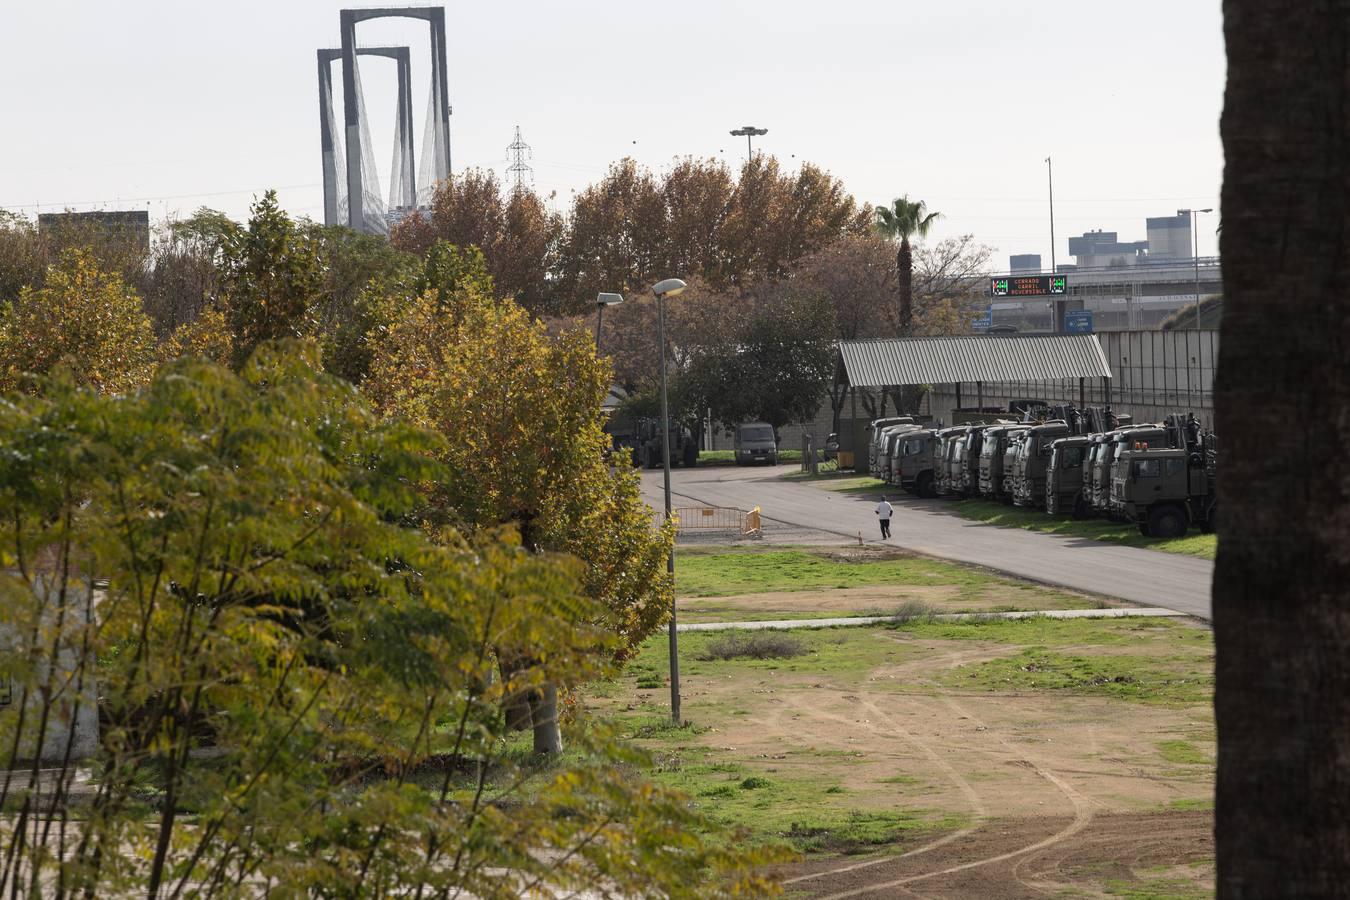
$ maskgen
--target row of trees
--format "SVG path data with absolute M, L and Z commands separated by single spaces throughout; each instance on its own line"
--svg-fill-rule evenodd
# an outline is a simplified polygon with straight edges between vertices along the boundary
M 289 219 L 268 194 L 244 225 L 205 212 L 173 229 L 171 250 L 144 266 L 125 264 L 103 244 L 61 250 L 0 309 L 0 446 L 19 450 L 0 459 L 0 625 L 9 637 L 0 661 L 17 701 L 0 711 L 0 746 L 10 769 L 42 755 L 62 769 L 57 792 L 70 789 L 72 744 L 52 747 L 55 725 L 96 702 L 103 722 L 97 797 L 73 837 L 64 802 L 50 816 L 38 765 L 6 780 L 0 802 L 19 818 L 0 840 L 0 891 L 59 884 L 59 893 L 239 894 L 276 887 L 281 893 L 401 893 L 416 888 L 499 897 L 600 886 L 623 893 L 687 896 L 765 888 L 747 866 L 766 857 L 729 850 L 684 800 L 631 777 L 632 752 L 583 723 L 566 697 L 579 683 L 608 674 L 663 622 L 671 606 L 670 529 L 653 529 L 633 471 L 605 464 L 601 407 L 611 376 L 585 331 L 556 337 L 517 303 L 499 297 L 482 252 L 438 242 L 422 257 Z M 190 272 L 196 315 L 156 316 L 148 294 L 169 273 Z M 534 751 L 557 756 L 566 725 L 578 751 L 554 772 L 514 763 L 511 732 L 528 728 Z

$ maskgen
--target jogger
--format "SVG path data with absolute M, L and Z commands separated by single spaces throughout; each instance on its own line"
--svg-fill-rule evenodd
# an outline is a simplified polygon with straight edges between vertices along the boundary
M 883 495 L 875 510 L 878 517 L 880 526 L 882 539 L 889 539 L 890 535 L 890 521 L 893 511 L 892 507 Z

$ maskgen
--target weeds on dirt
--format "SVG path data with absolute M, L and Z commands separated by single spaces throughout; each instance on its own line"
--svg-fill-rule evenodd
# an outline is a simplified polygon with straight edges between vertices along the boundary
M 777 659 L 798 657 L 810 652 L 802 639 L 790 634 L 768 631 L 743 634 L 728 634 L 712 641 L 697 658 L 705 661 L 743 659 Z

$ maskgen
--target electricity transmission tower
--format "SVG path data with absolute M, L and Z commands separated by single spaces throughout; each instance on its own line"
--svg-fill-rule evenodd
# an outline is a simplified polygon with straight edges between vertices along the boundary
M 516 125 L 513 142 L 507 146 L 507 158 L 510 163 L 506 171 L 508 179 L 514 179 L 514 190 L 522 190 L 527 181 L 533 182 L 533 170 L 527 161 L 532 158 L 532 151 L 530 147 L 523 139 L 520 127 Z

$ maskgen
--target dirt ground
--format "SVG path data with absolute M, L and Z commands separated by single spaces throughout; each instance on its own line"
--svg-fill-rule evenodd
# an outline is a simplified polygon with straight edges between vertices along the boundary
M 1005 585 L 995 585 L 977 590 L 944 585 L 895 587 L 889 586 L 819 589 L 796 592 L 768 592 L 716 597 L 680 598 L 678 604 L 680 621 L 689 623 L 740 620 L 763 620 L 862 615 L 885 615 L 908 603 L 922 603 L 936 613 L 1087 608 L 1129 605 L 1121 602 L 1027 584 L 1024 589 L 1011 590 Z
M 1015 654 L 1022 648 L 1008 643 L 922 638 L 901 631 L 878 634 L 897 643 L 893 663 L 832 675 L 759 668 L 733 677 L 690 674 L 684 681 L 685 715 L 713 726 L 699 741 L 761 765 L 768 778 L 834 780 L 858 810 L 915 809 L 961 822 L 960 827 L 924 832 L 867 856 L 816 856 L 780 870 L 791 897 L 944 897 L 1129 896 L 1194 897 L 1212 894 L 1213 724 L 1208 706 L 1179 707 L 1057 691 L 963 691 L 939 680 L 952 669 Z M 1168 757 L 1167 745 L 1185 745 L 1191 758 Z M 1122 652 L 1122 648 L 1092 647 L 1093 654 Z M 829 755 L 847 756 L 847 766 L 831 762 Z

